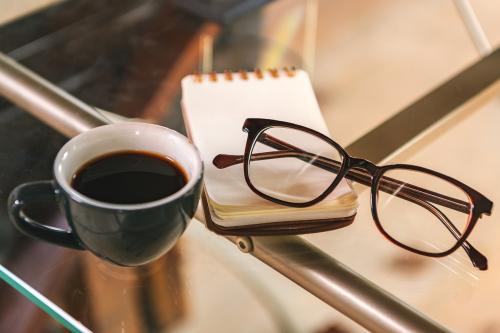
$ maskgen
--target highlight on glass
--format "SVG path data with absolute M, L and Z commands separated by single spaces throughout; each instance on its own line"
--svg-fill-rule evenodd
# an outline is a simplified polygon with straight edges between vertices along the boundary
M 431 257 L 442 257 L 450 254 L 460 247 L 464 249 L 474 266 L 481 270 L 487 270 L 487 258 L 472 246 L 467 239 L 482 214 L 490 215 L 493 203 L 482 194 L 453 178 L 430 169 L 414 165 L 402 164 L 378 166 L 365 159 L 352 157 L 338 144 L 329 137 L 307 127 L 276 120 L 252 118 L 245 121 L 243 129 L 248 135 L 244 155 L 231 155 L 221 154 L 214 157 L 213 164 L 220 169 L 243 163 L 245 179 L 251 190 L 261 197 L 276 203 L 292 207 L 307 207 L 315 204 L 326 198 L 335 188 L 344 177 L 350 180 L 371 187 L 371 213 L 378 230 L 391 242 L 414 253 Z

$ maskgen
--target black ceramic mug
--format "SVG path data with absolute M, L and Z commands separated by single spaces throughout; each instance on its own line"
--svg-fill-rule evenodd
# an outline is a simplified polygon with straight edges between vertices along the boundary
M 10 195 L 8 203 L 11 220 L 20 231 L 29 236 L 73 249 L 87 250 L 104 259 L 119 265 L 128 266 L 140 265 L 156 259 L 170 249 L 183 233 L 196 210 L 199 201 L 203 170 L 202 162 L 198 151 L 183 135 L 164 127 L 151 124 L 130 122 L 101 126 L 78 135 L 65 144 L 58 153 L 54 163 L 54 180 L 25 183 L 14 189 Z M 186 171 L 188 177 L 187 182 L 180 190 L 169 196 L 155 201 L 137 204 L 114 204 L 98 201 L 85 196 L 70 186 L 72 178 L 82 165 L 97 157 L 114 152 L 135 150 L 150 152 L 172 158 Z M 68 231 L 45 225 L 28 217 L 24 208 L 33 203 L 55 199 L 65 214 L 69 227 Z

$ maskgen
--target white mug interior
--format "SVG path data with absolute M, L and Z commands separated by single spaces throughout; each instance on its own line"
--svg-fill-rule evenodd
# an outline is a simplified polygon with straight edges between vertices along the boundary
M 202 175 L 202 162 L 198 151 L 195 147 L 186 137 L 175 131 L 158 125 L 134 122 L 126 122 L 101 126 L 82 133 L 68 141 L 57 154 L 54 164 L 54 175 L 58 185 L 75 200 L 103 208 L 116 209 L 139 209 L 157 206 L 176 199 L 191 189 Z M 71 187 L 72 178 L 79 169 L 88 162 L 100 156 L 114 152 L 123 151 L 135 151 L 133 150 L 151 152 L 163 156 L 167 156 L 179 163 L 187 173 L 188 181 L 186 185 L 177 192 L 165 198 L 151 202 L 138 204 L 114 204 L 101 202 L 85 196 Z

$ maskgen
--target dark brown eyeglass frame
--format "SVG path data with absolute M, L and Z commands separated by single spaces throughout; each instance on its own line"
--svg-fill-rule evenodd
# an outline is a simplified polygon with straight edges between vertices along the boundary
M 243 129 L 248 135 L 244 155 L 217 155 L 213 161 L 214 165 L 219 168 L 224 168 L 240 163 L 244 163 L 244 175 L 248 186 L 258 195 L 272 202 L 292 207 L 306 207 L 316 204 L 328 196 L 344 177 L 367 186 L 371 186 L 371 213 L 378 230 L 392 243 L 414 253 L 431 257 L 441 257 L 446 256 L 457 250 L 461 246 L 465 250 L 474 266 L 482 270 L 487 270 L 487 258 L 466 241 L 482 214 L 490 215 L 493 205 L 491 201 L 475 190 L 455 179 L 430 169 L 414 165 L 404 164 L 397 164 L 382 166 L 378 166 L 365 159 L 351 157 L 341 146 L 330 138 L 312 129 L 292 123 L 276 120 L 257 118 L 249 118 L 244 122 Z M 455 245 L 446 251 L 437 253 L 427 252 L 409 247 L 390 236 L 384 229 L 379 219 L 377 210 L 378 190 L 389 191 L 396 189 L 402 182 L 382 175 L 391 169 L 405 169 L 425 173 L 442 179 L 460 188 L 470 198 L 468 203 L 406 183 L 403 191 L 390 193 L 410 201 L 427 209 L 439 219 L 456 239 Z M 249 176 L 250 157 L 254 160 L 269 159 L 285 157 L 294 157 L 304 160 L 320 168 L 337 173 L 336 178 L 322 194 L 312 200 L 302 203 L 287 202 L 270 196 L 258 190 L 252 183 Z M 314 155 L 266 134 L 262 136 L 263 132 L 272 127 L 290 128 L 308 133 L 330 144 L 338 151 L 342 158 L 341 162 Z M 469 214 L 469 218 L 465 231 L 462 233 L 431 203 L 435 203 Z M 253 148 L 258 141 L 277 150 L 273 152 L 252 154 Z

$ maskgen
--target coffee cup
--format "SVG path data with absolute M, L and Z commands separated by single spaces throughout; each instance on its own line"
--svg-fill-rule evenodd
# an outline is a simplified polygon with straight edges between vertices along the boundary
M 168 128 L 151 124 L 131 122 L 125 122 L 101 126 L 82 133 L 68 141 L 60 150 L 55 159 L 53 168 L 54 180 L 38 181 L 23 184 L 15 188 L 10 195 L 8 203 L 10 217 L 15 226 L 23 233 L 31 237 L 69 248 L 89 251 L 101 258 L 113 263 L 124 266 L 135 266 L 147 263 L 159 257 L 171 248 L 183 233 L 194 215 L 199 201 L 203 172 L 203 165 L 198 151 L 186 137 Z M 115 153 L 120 151 L 135 152 L 145 152 L 171 159 L 185 171 L 185 184 L 173 194 L 149 202 L 129 203 L 112 203 L 95 199 L 79 192 L 71 185 L 76 173 L 85 165 L 99 157 Z M 31 204 L 49 200 L 56 201 L 67 219 L 68 229 L 56 228 L 30 218 L 27 207 Z

